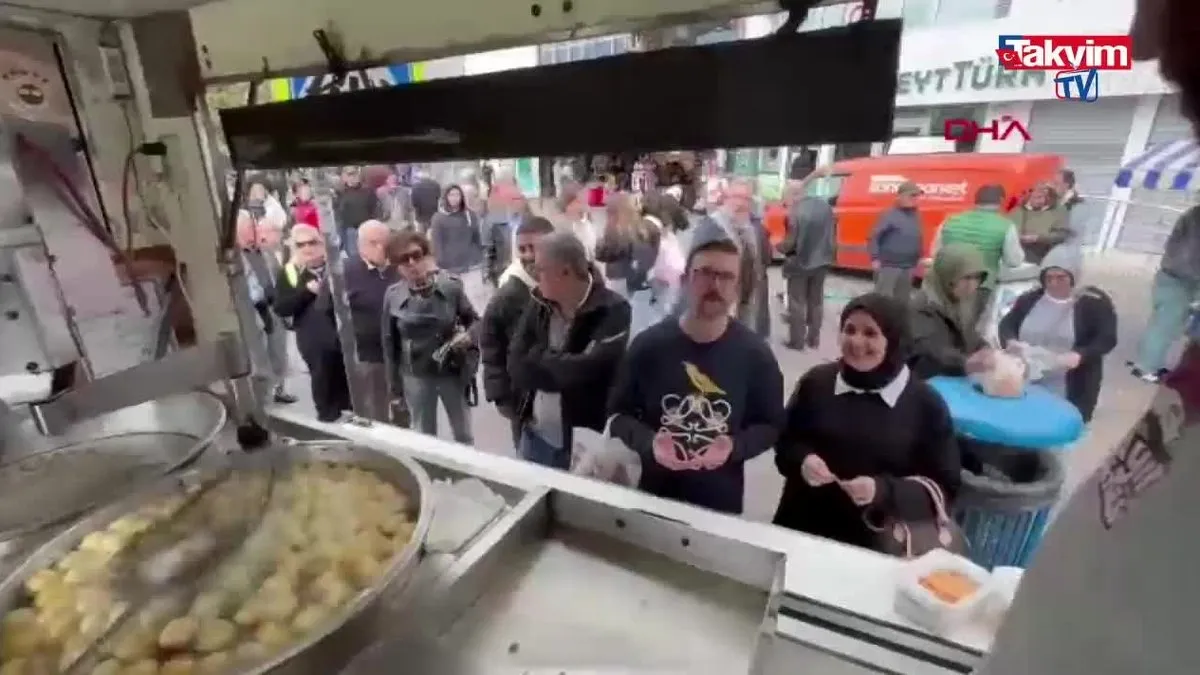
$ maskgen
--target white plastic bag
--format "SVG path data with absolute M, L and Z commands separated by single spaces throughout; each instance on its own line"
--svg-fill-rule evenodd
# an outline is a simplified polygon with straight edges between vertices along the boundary
M 996 350 L 993 354 L 993 361 L 990 368 L 975 377 L 984 394 L 995 397 L 1006 398 L 1019 398 L 1023 394 L 1026 382 L 1027 368 L 1025 363 L 1019 356 Z
M 600 433 L 588 428 L 574 427 L 572 433 L 573 444 L 572 451 L 572 473 L 630 487 L 637 487 L 641 473 L 641 462 L 639 456 L 618 439 L 612 437 L 610 432 L 613 416 L 607 421 L 604 432 Z
M 1061 369 L 1059 362 L 1059 355 L 1051 350 L 1041 347 L 1018 342 L 1009 343 L 1009 352 L 1024 361 L 1026 368 L 1026 382 L 1037 382 L 1047 375 Z

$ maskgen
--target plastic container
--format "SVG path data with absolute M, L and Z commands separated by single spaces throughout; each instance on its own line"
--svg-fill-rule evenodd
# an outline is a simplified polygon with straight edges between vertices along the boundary
M 894 608 L 901 615 L 929 630 L 941 634 L 970 622 L 978 615 L 988 597 L 990 575 L 987 570 L 965 558 L 942 549 L 936 549 L 905 564 L 900 573 L 897 585 Z M 950 603 L 941 599 L 919 582 L 923 577 L 938 571 L 958 572 L 976 583 L 977 590 L 971 595 L 955 603 Z

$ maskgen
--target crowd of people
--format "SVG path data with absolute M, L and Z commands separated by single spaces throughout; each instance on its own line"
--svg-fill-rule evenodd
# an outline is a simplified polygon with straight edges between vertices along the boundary
M 1017 213 L 1000 213 L 1006 196 L 999 185 L 979 188 L 975 207 L 948 219 L 938 232 L 920 289 L 912 289 L 913 270 L 923 264 L 914 211 L 919 187 L 905 184 L 872 238 L 877 290 L 850 301 L 838 316 L 838 358 L 804 372 L 784 399 L 784 376 L 767 340 L 771 321 L 766 268 L 781 253 L 789 303 L 787 347 L 819 348 L 825 276 L 833 263 L 835 217 L 828 199 L 812 196 L 806 184 L 826 170 L 787 186 L 788 229 L 784 241 L 773 247 L 753 206 L 753 184 L 736 178 L 725 181 L 702 216 L 682 206 L 671 188 L 643 193 L 608 191 L 600 220 L 591 187 L 567 181 L 553 205 L 536 210 L 503 176 L 484 188 L 472 182 L 423 189 L 421 176 L 398 197 L 390 179 L 372 189 L 353 168 L 343 171 L 337 200 L 347 301 L 355 343 L 350 373 L 338 333 L 322 232 L 309 219 L 311 197 L 304 182 L 294 185 L 289 205 L 270 205 L 270 188 L 252 183 L 238 229 L 253 299 L 269 346 L 277 402 L 295 400 L 282 387 L 286 366 L 284 327 L 292 329 L 309 373 L 318 419 L 329 422 L 347 418 L 352 378 L 364 392 L 356 414 L 437 435 L 439 406 L 445 410 L 454 440 L 472 445 L 471 409 L 489 403 L 511 424 L 513 449 L 526 461 L 563 470 L 571 469 L 574 429 L 605 430 L 641 457 L 640 490 L 733 514 L 743 510 L 745 462 L 772 449 L 785 485 L 775 523 L 861 546 L 871 546 L 874 521 L 931 518 L 934 505 L 923 486 L 904 477 L 923 476 L 953 500 L 962 461 L 947 407 L 925 380 L 987 371 L 999 352 L 1034 345 L 1056 355 L 1041 381 L 1091 417 L 1099 393 L 1103 358 L 1116 344 L 1116 315 L 1107 293 L 1080 282 L 1078 247 L 1069 245 L 1068 218 L 1041 215 L 1062 203 L 1049 186 L 1036 191 Z M 1021 296 L 999 326 L 1000 344 L 992 348 L 980 337 L 980 314 L 999 269 L 1027 260 L 1041 264 L 1038 287 Z M 478 266 L 494 289 L 485 307 L 474 307 L 461 274 Z

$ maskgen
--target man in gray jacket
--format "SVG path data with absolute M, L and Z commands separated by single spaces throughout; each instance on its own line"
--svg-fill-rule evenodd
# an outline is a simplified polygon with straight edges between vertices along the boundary
M 819 347 L 824 305 L 824 285 L 827 274 L 835 259 L 835 241 L 836 219 L 828 198 L 804 196 L 804 184 L 798 181 L 789 183 L 785 197 L 788 212 L 786 233 L 778 248 L 785 257 L 782 272 L 786 281 L 788 335 L 784 345 L 793 350 L 815 349 Z
M 911 294 L 913 273 L 920 261 L 922 253 L 922 230 L 916 201 L 923 192 L 915 182 L 907 181 L 899 186 L 895 206 L 881 215 L 871 233 L 868 244 L 875 281 L 875 290 L 907 304 Z

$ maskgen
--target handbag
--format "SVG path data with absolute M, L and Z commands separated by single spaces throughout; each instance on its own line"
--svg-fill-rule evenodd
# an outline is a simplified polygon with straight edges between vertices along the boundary
M 967 541 L 961 530 L 949 516 L 943 491 L 937 483 L 923 476 L 909 476 L 902 479 L 917 483 L 927 492 L 934 507 L 934 519 L 912 522 L 889 518 L 878 524 L 872 522 L 869 511 L 864 513 L 863 518 L 866 525 L 875 536 L 874 550 L 894 556 L 907 559 L 918 557 L 939 548 L 961 555 L 967 551 Z

